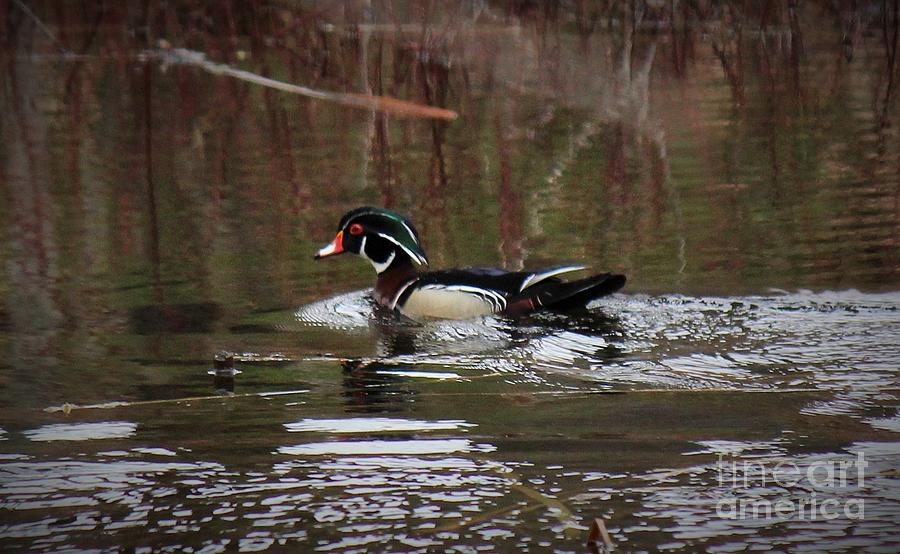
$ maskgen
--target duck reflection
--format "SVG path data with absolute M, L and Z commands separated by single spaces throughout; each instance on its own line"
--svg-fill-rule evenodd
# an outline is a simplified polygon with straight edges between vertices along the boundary
M 580 346 L 603 343 L 604 347 L 589 352 L 599 360 L 616 357 L 617 349 L 607 347 L 611 342 L 625 336 L 620 318 L 597 310 L 584 309 L 564 312 L 540 312 L 517 318 L 488 318 L 466 322 L 454 321 L 443 321 L 420 324 L 409 320 L 400 322 L 379 315 L 372 321 L 372 328 L 376 334 L 380 357 L 387 359 L 414 356 L 457 354 L 483 354 L 500 350 L 506 351 L 508 355 L 515 356 L 515 350 L 526 351 L 538 340 L 561 335 L 567 336 L 569 341 Z M 586 349 L 578 347 L 579 354 L 584 354 Z
M 355 413 L 396 413 L 406 411 L 409 403 L 414 402 L 416 392 L 410 385 L 409 379 L 394 373 L 388 373 L 383 370 L 395 368 L 397 364 L 388 364 L 382 363 L 377 360 L 357 360 L 342 360 L 344 396 L 346 399 L 347 411 Z
M 623 350 L 616 345 L 625 336 L 620 318 L 600 311 L 588 309 L 571 312 L 549 312 L 513 319 L 488 318 L 469 321 L 434 321 L 419 323 L 408 320 L 398 320 L 394 314 L 375 311 L 370 323 L 377 342 L 377 358 L 342 360 L 344 375 L 343 383 L 349 411 L 372 413 L 405 411 L 418 393 L 412 379 L 427 374 L 413 368 L 437 363 L 444 367 L 486 371 L 490 373 L 514 373 L 527 379 L 544 380 L 548 372 L 560 371 L 571 375 L 571 369 L 578 371 L 586 363 L 593 367 L 624 356 Z M 445 372 L 428 374 L 443 377 Z

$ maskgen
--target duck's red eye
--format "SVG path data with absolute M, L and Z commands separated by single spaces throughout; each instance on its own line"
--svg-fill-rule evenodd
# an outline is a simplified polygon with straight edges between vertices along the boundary
M 361 224 L 355 223 L 349 226 L 349 233 L 352 235 L 359 235 L 363 234 L 364 230 L 363 226 Z

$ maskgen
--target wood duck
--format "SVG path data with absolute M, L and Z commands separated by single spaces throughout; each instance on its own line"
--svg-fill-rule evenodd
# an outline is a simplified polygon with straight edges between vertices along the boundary
M 565 265 L 534 271 L 509 271 L 493 268 L 469 268 L 419 273 L 419 267 L 429 265 L 418 235 L 410 222 L 402 216 L 386 209 L 362 206 L 345 214 L 340 221 L 335 239 L 320 249 L 314 256 L 316 260 L 348 252 L 364 257 L 372 264 L 378 275 L 373 296 L 379 304 L 415 320 L 434 318 L 443 319 L 465 319 L 491 314 L 518 316 L 542 309 L 565 310 L 582 307 L 595 298 L 613 293 L 625 285 L 625 275 L 604 273 L 573 281 L 562 281 L 560 275 L 585 269 L 579 265 Z

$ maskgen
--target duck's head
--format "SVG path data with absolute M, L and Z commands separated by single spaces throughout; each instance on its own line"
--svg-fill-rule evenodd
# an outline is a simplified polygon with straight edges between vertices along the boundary
M 388 269 L 392 264 L 407 261 L 416 265 L 427 265 L 427 259 L 421 246 L 419 236 L 408 220 L 400 215 L 387 209 L 371 207 L 361 207 L 346 213 L 340 221 L 335 239 L 320 249 L 313 258 L 318 259 L 348 252 L 361 256 L 369 260 L 379 274 Z

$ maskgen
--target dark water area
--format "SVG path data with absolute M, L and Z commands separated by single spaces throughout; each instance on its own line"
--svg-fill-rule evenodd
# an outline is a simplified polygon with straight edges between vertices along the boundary
M 167 3 L 23 2 L 0 2 L 0 550 L 7 552 L 403 551 L 585 551 L 591 522 L 600 517 L 619 551 L 899 551 L 900 547 L 900 175 L 898 13 L 896 2 L 851 3 L 565 2 L 171 2 Z M 413 324 L 373 313 L 371 268 L 360 258 L 312 259 L 346 210 L 366 204 L 390 207 L 412 218 L 434 268 L 497 265 L 517 270 L 571 262 L 629 275 L 626 288 L 578 313 Z M 404 117 L 279 91 L 179 61 L 176 50 L 204 53 L 208 62 L 321 91 L 382 96 L 456 111 L 456 120 Z M 214 371 L 214 356 L 233 351 L 238 372 Z M 780 515 L 738 511 L 780 504 Z

